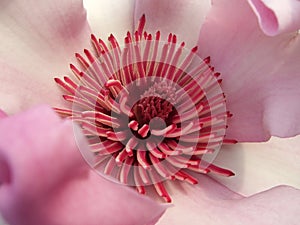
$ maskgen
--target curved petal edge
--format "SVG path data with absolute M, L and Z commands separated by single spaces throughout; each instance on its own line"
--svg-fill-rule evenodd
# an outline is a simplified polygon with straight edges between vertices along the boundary
M 154 224 L 166 210 L 166 206 L 157 203 L 139 194 L 130 188 L 110 181 L 96 174 L 83 159 L 79 151 L 80 148 L 87 148 L 88 146 L 83 134 L 79 135 L 81 129 L 68 120 L 62 120 L 47 106 L 40 106 L 25 112 L 4 118 L 0 120 L 0 212 L 10 225 L 64 225 L 68 224 L 77 225 L 87 224 L 92 225 L 108 225 L 112 224 L 120 225 Z
M 300 0 L 288 0 L 284 1 L 270 0 L 248 0 L 251 7 L 256 15 L 258 19 L 259 24 L 261 28 L 266 35 L 273 36 L 280 34 L 280 33 L 296 31 L 300 28 Z

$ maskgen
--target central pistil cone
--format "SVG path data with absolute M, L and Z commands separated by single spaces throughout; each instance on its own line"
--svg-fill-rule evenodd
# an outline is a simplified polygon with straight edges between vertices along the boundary
M 69 94 L 63 95 L 65 100 L 72 103 L 69 109 L 54 108 L 58 113 L 75 121 L 80 125 L 90 145 L 91 157 L 86 157 L 88 163 L 100 173 L 115 179 L 124 184 L 135 187 L 139 193 L 145 194 L 147 185 L 154 187 L 158 195 L 171 203 L 171 199 L 164 185 L 165 180 L 178 180 L 187 182 L 191 184 L 197 184 L 196 173 L 215 173 L 226 176 L 234 175 L 232 171 L 213 165 L 213 160 L 223 144 L 233 144 L 237 141 L 225 139 L 228 118 L 232 116 L 226 109 L 225 96 L 220 86 L 221 82 L 219 73 L 214 72 L 214 68 L 210 64 L 210 57 L 203 60 L 196 56 L 197 46 L 188 52 L 184 47 L 185 43 L 177 44 L 176 35 L 170 34 L 166 42 L 161 42 L 159 30 L 154 36 L 144 31 L 145 17 L 143 16 L 135 33 L 128 32 L 122 48 L 112 34 L 108 39 L 108 44 L 92 35 L 93 50 L 84 50 L 84 55 L 75 54 L 80 66 L 69 66 L 76 78 L 64 77 L 63 79 L 55 78 L 56 82 Z M 81 153 L 86 156 L 86 152 Z

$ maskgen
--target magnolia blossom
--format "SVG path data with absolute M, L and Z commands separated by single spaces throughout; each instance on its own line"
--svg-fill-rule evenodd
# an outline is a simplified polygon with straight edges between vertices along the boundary
M 53 80 L 54 76 L 69 74 L 67 66 L 73 59 L 74 53 L 88 48 L 91 32 L 104 39 L 112 32 L 118 40 L 122 40 L 128 30 L 133 31 L 142 15 L 146 15 L 147 21 L 145 30 L 153 33 L 160 29 L 162 37 L 167 37 L 170 32 L 177 35 L 178 39 L 185 41 L 188 48 L 198 45 L 198 53 L 203 59 L 210 55 L 212 66 L 221 73 L 222 87 L 227 99 L 227 107 L 234 115 L 228 122 L 226 137 L 236 139 L 240 142 L 250 141 L 254 142 L 267 141 L 272 135 L 287 137 L 299 134 L 298 117 L 300 108 L 298 102 L 300 77 L 297 65 L 299 58 L 299 1 L 291 0 L 280 4 L 275 1 L 250 0 L 184 1 L 129 1 L 112 2 L 106 1 L 86 2 L 88 21 L 81 1 L 14 1 L 1 3 L 1 43 L 5 43 L 0 51 L 1 81 L 1 92 L 0 107 L 5 111 L 0 113 L 0 183 L 0 210 L 5 219 L 11 224 L 155 224 L 161 215 L 166 212 L 158 224 L 240 224 L 297 224 L 300 198 L 299 190 L 275 184 L 289 184 L 299 188 L 299 151 L 290 146 L 285 152 L 271 144 L 240 144 L 223 148 L 216 162 L 236 171 L 237 179 L 215 179 L 228 186 L 230 190 L 206 175 L 196 175 L 200 185 L 195 186 L 168 180 L 167 185 L 173 201 L 171 208 L 140 195 L 129 188 L 109 181 L 93 172 L 82 158 L 78 149 L 88 149 L 87 143 L 78 126 L 73 126 L 70 121 L 61 119 L 46 105 L 27 110 L 32 106 L 43 102 L 59 108 L 68 107 L 61 97 L 62 93 Z M 258 163 L 252 153 L 261 156 Z M 4 112 L 17 115 L 8 117 Z M 254 180 L 261 177 L 264 181 Z

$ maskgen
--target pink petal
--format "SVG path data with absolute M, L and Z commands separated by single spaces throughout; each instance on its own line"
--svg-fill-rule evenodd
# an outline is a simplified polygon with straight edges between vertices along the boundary
M 233 191 L 242 195 L 247 196 L 266 190 L 279 185 L 287 185 L 300 188 L 300 153 L 299 149 L 300 143 L 300 135 L 293 138 L 286 138 L 282 139 L 273 137 L 267 142 L 263 143 L 242 143 L 231 146 L 224 146 L 218 155 L 214 163 L 225 168 L 229 168 L 235 172 L 235 176 L 228 178 L 217 176 L 212 177 Z
M 111 33 L 122 43 L 128 31 L 133 31 L 133 22 L 134 8 L 135 0 L 116 0 L 112 1 L 102 0 L 84 0 L 84 5 L 87 10 L 87 14 L 88 20 L 94 34 L 98 37 L 106 41 L 108 37 Z
M 89 224 L 87 225 L 112 224 L 153 224 L 162 214 L 166 208 L 138 194 L 130 188 L 108 181 L 91 170 L 77 149 L 88 147 L 79 127 L 72 125 L 71 121 L 62 121 L 49 107 L 41 106 L 23 113 L 0 120 L 0 159 L 1 163 L 0 178 L 0 212 L 10 225 L 64 225 L 69 224 L 76 225 Z M 75 141 L 73 128 L 75 132 Z
M 45 102 L 51 103 L 56 106 L 57 105 L 63 105 L 64 102 L 61 96 L 61 90 L 59 89 L 51 76 L 51 74 L 43 76 L 36 76 L 30 73 L 24 73 L 23 71 L 17 70 L 14 66 L 10 66 L 7 62 L 5 63 L 0 60 L 0 68 L 1 72 L 0 77 L 1 80 L 0 85 L 0 92 L 1 96 L 0 101 L 0 106 L 5 112 L 9 113 L 18 112 L 29 107 L 29 106 L 34 105 Z
M 135 26 L 140 18 L 144 13 L 146 17 L 146 25 L 145 30 L 153 33 L 159 30 L 162 32 L 162 37 L 165 39 L 169 33 L 173 33 L 178 36 L 178 40 L 186 42 L 188 47 L 193 47 L 196 45 L 201 27 L 211 6 L 210 0 L 193 1 L 191 0 L 184 1 L 176 0 L 167 0 L 163 1 L 157 0 L 146 0 L 142 1 L 136 1 L 135 18 Z
M 5 112 L 0 109 L 0 119 L 2 119 L 6 117 L 7 115 Z
M 235 194 L 213 180 L 206 176 L 200 176 L 199 184 L 195 187 L 187 184 L 181 184 L 179 189 L 171 185 L 172 190 L 174 191 L 173 195 L 174 207 L 170 208 L 159 221 L 157 225 L 180 225 L 185 224 L 196 225 L 200 224 L 215 225 L 230 225 L 234 224 L 253 225 L 269 225 L 298 224 L 300 217 L 299 213 L 300 207 L 299 203 L 300 199 L 300 190 L 285 186 L 280 186 L 247 198 Z
M 90 30 L 86 18 L 86 13 L 81 0 L 76 0 L 70 1 L 66 0 L 38 1 L 30 0 L 28 1 L 18 0 L 12 1 L 1 1 L 0 6 L 1 10 L 0 19 L 0 41 L 2 44 L 0 48 L 0 67 L 1 71 L 0 78 L 1 82 L 0 87 L 0 95 L 8 96 L 7 101 L 1 97 L 1 107 L 11 114 L 17 108 L 18 110 L 26 108 L 38 102 L 46 102 L 53 105 L 59 102 L 60 97 L 59 90 L 53 80 L 53 76 L 61 76 L 70 71 L 68 67 L 70 62 L 75 60 L 73 58 L 75 52 L 89 46 L 90 38 Z M 22 90 L 26 89 L 27 93 L 18 90 Z M 38 92 L 43 89 L 41 93 Z
M 300 125 L 299 121 L 300 109 L 299 99 L 300 91 L 299 60 L 300 62 L 300 37 L 296 34 L 288 34 L 277 36 L 273 38 L 265 36 L 259 28 L 254 14 L 248 4 L 244 1 L 234 0 L 230 1 L 222 0 L 215 0 L 211 11 L 206 22 L 201 31 L 199 42 L 200 52 L 202 57 L 212 56 L 212 64 L 223 76 L 223 88 L 228 100 L 227 108 L 233 113 L 233 118 L 229 120 L 228 138 L 235 138 L 241 141 L 261 141 L 269 139 L 271 135 L 283 137 L 293 136 L 300 133 Z
M 274 36 L 284 32 L 288 32 L 295 31 L 300 29 L 300 0 L 287 0 L 283 1 L 271 0 L 248 0 L 249 3 L 257 17 L 261 28 L 267 35 Z

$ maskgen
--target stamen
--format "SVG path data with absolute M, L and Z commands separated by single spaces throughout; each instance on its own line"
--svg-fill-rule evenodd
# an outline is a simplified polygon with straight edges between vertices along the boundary
M 137 121 L 133 120 L 128 123 L 128 127 L 133 130 L 136 131 L 138 130 L 138 125 L 139 125 Z
M 138 134 L 142 135 L 140 136 L 144 138 L 148 135 L 149 129 L 150 131 L 149 125 L 145 124 L 138 130 Z
M 145 151 L 139 150 L 141 151 L 137 151 L 137 159 L 139 163 L 144 169 L 148 169 L 150 168 L 150 164 L 147 162 L 146 155 L 146 151 Z
M 149 150 L 151 154 L 159 159 L 164 159 L 166 156 L 166 154 L 162 153 L 155 145 L 154 143 L 148 142 L 147 141 L 146 145 L 148 152 Z

